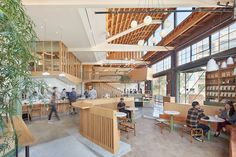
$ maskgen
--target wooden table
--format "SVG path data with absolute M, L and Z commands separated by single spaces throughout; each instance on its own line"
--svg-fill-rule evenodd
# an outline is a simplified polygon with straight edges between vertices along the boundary
M 202 121 L 206 121 L 208 124 L 208 126 L 210 129 L 207 134 L 207 137 L 209 141 L 211 138 L 211 123 L 218 123 L 226 121 L 225 120 L 219 117 L 211 116 L 207 116 L 210 118 L 208 120 L 206 119 L 201 118 Z
M 181 113 L 177 111 L 170 111 L 166 110 L 168 111 L 164 111 L 164 113 L 170 115 L 170 123 L 171 131 L 175 130 L 174 129 L 174 115 L 178 115 Z
M 117 112 L 116 115 L 116 117 L 121 118 L 126 117 L 128 115 L 126 113 L 122 112 Z

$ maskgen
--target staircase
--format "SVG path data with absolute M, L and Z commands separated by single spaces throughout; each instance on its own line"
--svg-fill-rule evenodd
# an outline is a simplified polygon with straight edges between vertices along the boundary
M 107 94 L 109 94 L 111 98 L 112 97 L 120 97 L 122 95 L 122 91 L 118 89 L 107 83 L 93 83 L 93 87 L 95 88 L 97 92 L 97 96 L 98 98 L 102 98 Z

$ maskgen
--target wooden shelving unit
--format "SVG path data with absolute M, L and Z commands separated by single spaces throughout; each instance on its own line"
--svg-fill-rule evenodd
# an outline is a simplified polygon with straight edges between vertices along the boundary
M 31 72 L 44 72 L 46 71 L 51 73 L 53 72 L 57 72 L 69 74 L 76 77 L 77 78 L 81 78 L 81 66 L 82 66 L 80 62 L 73 53 L 68 51 L 68 49 L 64 43 L 60 41 L 37 41 L 32 49 L 32 51 L 37 58 L 38 58 L 38 62 L 33 62 L 31 63 L 29 69 L 30 67 Z
M 225 100 L 229 100 L 236 101 L 236 76 L 233 75 L 234 68 L 236 67 L 236 64 L 232 65 L 231 65 L 226 68 L 213 72 L 206 72 L 206 101 L 211 102 L 222 102 Z

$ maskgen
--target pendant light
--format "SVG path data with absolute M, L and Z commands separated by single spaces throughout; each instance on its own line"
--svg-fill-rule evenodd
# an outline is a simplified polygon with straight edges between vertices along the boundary
M 227 64 L 226 61 L 223 61 L 221 65 L 221 68 L 227 68 Z
M 167 34 L 166 30 L 162 29 L 160 32 L 160 35 L 163 39 Z
M 146 16 L 144 19 L 144 24 L 147 25 L 151 24 L 152 22 L 152 17 L 150 16 Z
M 230 65 L 234 64 L 234 61 L 232 57 L 229 57 L 226 62 L 228 64 L 226 65 Z
M 213 71 L 217 71 L 219 68 L 219 66 L 213 58 L 211 58 L 208 62 L 207 64 L 206 71 L 211 72 Z
M 143 46 L 144 44 L 144 40 L 139 40 L 138 43 L 139 46 Z
M 236 66 L 234 69 L 233 75 L 236 75 Z
M 136 28 L 138 24 L 136 20 L 133 20 L 131 23 L 131 28 Z

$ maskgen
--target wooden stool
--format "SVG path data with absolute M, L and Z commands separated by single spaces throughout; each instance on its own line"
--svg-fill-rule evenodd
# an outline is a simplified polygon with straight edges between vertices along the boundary
M 133 131 L 135 137 L 136 135 L 136 127 L 135 123 L 127 122 L 129 121 L 123 121 L 125 122 L 120 122 L 119 126 L 120 124 L 120 128 L 118 128 L 122 131 L 126 132 L 127 134 L 127 140 L 129 138 L 129 134 L 128 133 Z
M 22 108 L 22 115 L 27 114 L 27 119 L 29 123 L 31 119 L 30 114 L 30 110 L 28 105 L 23 105 Z
M 193 137 L 198 137 L 199 135 L 202 139 L 204 137 L 203 130 L 204 129 L 198 128 L 193 128 L 189 127 L 186 125 L 185 124 L 182 128 L 181 135 L 182 138 L 183 136 L 183 134 L 186 133 L 190 135 L 190 140 L 191 144 L 192 142 Z M 202 141 L 203 143 L 203 140 Z
M 170 125 L 170 124 L 169 120 L 163 119 L 161 118 L 156 119 L 157 123 L 154 124 L 158 126 L 159 126 L 161 130 L 161 135 L 163 133 L 163 129 L 166 128 L 168 128 L 170 133 L 171 130 Z

